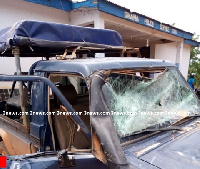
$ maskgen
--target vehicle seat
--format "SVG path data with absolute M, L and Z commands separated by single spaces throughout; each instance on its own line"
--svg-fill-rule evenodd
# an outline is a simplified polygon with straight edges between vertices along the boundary
M 75 88 L 71 83 L 70 85 L 62 86 L 58 86 L 58 88 L 68 101 L 69 103 L 73 105 L 74 104 L 77 102 L 77 93 Z M 58 106 L 59 105 L 61 105 L 61 103 L 59 99 L 57 99 Z
M 67 149 L 69 145 L 70 137 L 70 133 L 68 125 L 66 120 L 65 120 L 67 117 L 64 115 L 55 115 L 52 117 L 55 131 L 55 136 L 56 134 L 57 138 L 59 144 L 60 150 L 65 149 Z M 87 149 L 91 148 L 91 144 L 90 142 L 83 133 L 82 131 L 75 131 L 74 142 L 73 146 L 78 149 Z M 68 118 L 68 119 L 73 129 L 74 125 L 74 124 L 68 116 Z M 83 121 L 85 122 L 86 120 L 84 119 Z M 88 117 L 89 119 L 89 116 Z
M 70 133 L 67 121 L 66 122 L 66 117 L 70 123 L 71 126 L 74 127 L 74 124 L 70 118 L 65 116 L 66 115 L 57 115 L 55 114 L 52 118 L 54 126 L 55 135 L 57 136 L 57 140 L 59 144 L 60 149 L 67 149 L 69 145 L 70 137 Z M 74 105 L 77 101 L 77 93 L 74 86 L 71 83 L 70 85 L 64 86 L 58 86 L 58 88 L 66 98 L 69 102 L 70 104 Z M 78 149 L 86 149 L 91 148 L 91 144 L 83 133 L 82 131 L 76 132 L 78 131 L 75 131 L 74 142 L 73 146 Z M 89 123 L 90 123 L 89 116 L 88 117 L 82 116 L 81 119 L 85 122 L 88 127 L 90 126 Z M 59 109 L 54 109 L 53 111 L 57 112 L 58 111 L 62 112 L 65 110 Z M 61 103 L 59 99 L 57 99 L 57 102 L 60 106 L 61 104 Z M 75 111 L 78 111 L 75 107 Z M 88 103 L 89 105 L 89 100 Z

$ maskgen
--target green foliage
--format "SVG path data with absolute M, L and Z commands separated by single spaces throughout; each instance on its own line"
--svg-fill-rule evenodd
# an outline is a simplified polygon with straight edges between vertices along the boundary
M 189 65 L 188 78 L 189 78 L 190 73 L 195 73 L 195 86 L 198 88 L 200 88 L 200 49 L 196 47 L 192 47 L 191 49 L 190 56 L 190 61 Z M 200 36 L 195 34 L 197 33 L 194 33 L 193 40 L 198 41 L 199 37 Z
M 198 56 L 200 53 L 200 52 L 199 48 L 193 47 L 191 49 L 190 57 L 189 70 L 188 75 L 189 77 L 190 73 L 195 73 L 195 86 L 199 88 L 200 86 L 200 56 Z

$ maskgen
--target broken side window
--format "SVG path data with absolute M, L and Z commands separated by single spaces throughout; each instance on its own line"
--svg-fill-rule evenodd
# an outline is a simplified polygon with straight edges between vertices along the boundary
M 132 70 L 114 71 L 109 75 L 109 79 L 107 83 L 103 86 L 103 94 L 108 107 L 113 114 L 113 121 L 117 131 L 120 137 L 124 137 L 147 128 L 156 128 L 170 125 L 175 122 L 188 115 L 195 114 L 199 108 L 199 103 L 196 97 L 189 87 L 185 82 L 180 74 L 176 68 L 171 67 L 169 68 Z

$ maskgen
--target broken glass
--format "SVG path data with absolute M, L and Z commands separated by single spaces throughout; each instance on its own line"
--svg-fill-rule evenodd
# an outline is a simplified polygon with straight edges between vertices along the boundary
M 103 86 L 103 94 L 108 107 L 112 113 L 113 121 L 116 129 L 120 137 L 128 136 L 138 131 L 151 127 L 160 127 L 165 124 L 170 125 L 188 115 L 196 114 L 199 109 L 199 103 L 197 99 L 194 94 L 189 87 L 185 82 L 178 71 L 174 68 L 168 68 L 161 70 L 154 70 L 152 71 L 144 69 L 140 71 L 134 71 L 130 73 L 130 71 L 117 72 L 113 72 L 110 74 L 108 82 Z

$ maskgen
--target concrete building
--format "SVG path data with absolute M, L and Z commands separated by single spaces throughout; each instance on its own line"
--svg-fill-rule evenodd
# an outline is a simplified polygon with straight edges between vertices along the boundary
M 129 47 L 138 48 L 142 57 L 169 60 L 177 65 L 185 78 L 187 77 L 190 55 L 190 50 L 192 46 L 199 46 L 199 42 L 193 41 L 192 38 L 193 34 L 166 24 L 165 24 L 153 19 L 135 12 L 130 12 L 130 10 L 105 0 L 88 0 L 81 2 L 73 2 L 69 0 L 0 0 L 0 6 L 1 20 L 0 29 L 11 25 L 20 20 L 35 20 L 53 22 L 83 26 L 98 28 L 112 29 L 118 31 L 123 38 L 124 46 Z M 1 74 L 13 74 L 15 71 L 14 62 L 14 58 L 0 58 L 0 66 Z M 41 58 L 22 58 L 22 71 L 28 71 L 28 69 L 32 63 Z M 135 55 L 127 55 L 131 57 Z M 6 63 L 9 63 L 10 68 Z

